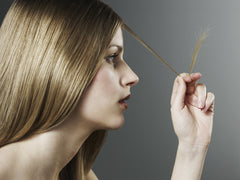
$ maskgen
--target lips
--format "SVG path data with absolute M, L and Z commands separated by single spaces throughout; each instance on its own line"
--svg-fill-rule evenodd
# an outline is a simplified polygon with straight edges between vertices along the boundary
M 124 101 L 127 101 L 130 97 L 132 95 L 129 95 L 124 98 L 120 100 L 119 101 L 120 105 L 121 104 L 126 110 L 128 106 L 126 102 Z

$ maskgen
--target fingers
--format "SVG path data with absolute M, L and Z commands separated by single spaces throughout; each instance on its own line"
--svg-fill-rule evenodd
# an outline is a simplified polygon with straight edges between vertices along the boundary
M 198 108 L 202 109 L 203 108 L 205 107 L 206 95 L 206 86 L 203 84 L 197 84 L 196 89 L 196 94 L 198 97 Z
M 183 108 L 184 106 L 184 102 L 186 91 L 186 84 L 183 79 L 183 78 L 179 76 L 177 77 L 176 78 L 174 83 L 173 90 L 171 100 L 171 106 L 177 106 L 175 107 Z
M 213 112 L 214 108 L 214 104 L 215 96 L 213 93 L 209 92 L 208 94 L 207 92 L 207 95 L 204 109 L 202 110 L 205 112 Z
M 187 83 L 187 94 L 193 94 L 195 91 L 195 86 L 197 82 L 201 77 L 201 74 L 199 73 L 194 73 L 190 75 L 187 76 L 189 76 L 191 80 L 188 82 Z
M 171 106 L 173 104 L 176 98 L 178 92 L 179 82 L 179 78 L 178 80 L 179 76 L 178 75 L 175 79 L 173 86 L 173 88 L 171 98 Z
M 186 98 L 186 102 L 197 108 L 202 109 L 205 107 L 206 95 L 206 86 L 203 84 L 197 84 L 193 93 L 191 94 L 187 94 Z
M 194 82 L 196 83 L 196 81 L 197 81 L 201 78 L 201 74 L 199 73 L 194 73 L 190 74 L 186 73 L 181 73 L 183 74 L 178 75 L 183 78 L 185 82 L 191 84 L 195 85 Z
M 203 112 L 212 111 L 213 111 L 214 101 L 215 98 L 213 93 L 207 93 L 205 85 L 200 83 L 196 84 L 199 79 L 201 78 L 201 74 L 199 73 L 194 73 L 190 75 L 186 73 L 182 73 L 175 79 L 171 100 L 171 105 L 174 106 L 178 108 L 183 108 L 186 104 L 187 103 L 202 110 Z
M 183 108 L 185 104 L 185 100 L 186 94 L 191 94 L 195 92 L 195 85 L 197 81 L 201 78 L 201 74 L 199 73 L 194 73 L 190 75 L 186 73 L 182 73 L 176 78 L 174 83 L 172 95 L 171 100 L 171 104 L 172 106 L 175 105 L 178 107 Z

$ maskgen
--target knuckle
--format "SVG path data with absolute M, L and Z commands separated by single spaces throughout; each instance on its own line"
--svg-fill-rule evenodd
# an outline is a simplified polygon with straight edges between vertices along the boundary
M 181 77 L 185 77 L 189 75 L 189 73 L 181 73 L 180 75 Z
M 179 77 L 178 75 L 175 79 L 175 83 L 177 83 L 179 78 Z

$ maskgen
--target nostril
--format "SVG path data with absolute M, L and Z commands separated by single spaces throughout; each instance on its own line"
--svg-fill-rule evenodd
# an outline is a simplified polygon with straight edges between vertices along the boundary
M 128 86 L 132 86 L 136 83 L 134 82 L 130 82 L 126 85 Z
M 127 83 L 127 86 L 131 86 L 129 87 L 133 86 L 138 83 L 139 79 L 138 76 L 137 78 L 134 79 L 136 80 L 130 81 L 131 82 Z

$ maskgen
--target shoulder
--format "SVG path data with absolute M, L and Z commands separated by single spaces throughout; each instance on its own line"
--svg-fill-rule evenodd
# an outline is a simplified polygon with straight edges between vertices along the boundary
M 15 173 L 12 172 L 14 171 L 17 160 L 17 154 L 12 148 L 8 146 L 5 146 L 0 148 L 0 179 L 11 179 L 11 175 Z
M 98 179 L 94 172 L 92 171 L 94 170 L 90 170 L 88 174 L 86 176 L 86 180 L 98 180 Z
M 3 164 L 2 163 L 0 160 L 0 179 L 11 179 L 10 175 L 11 171 L 10 167 L 8 167 Z

